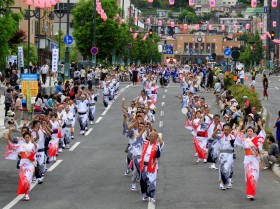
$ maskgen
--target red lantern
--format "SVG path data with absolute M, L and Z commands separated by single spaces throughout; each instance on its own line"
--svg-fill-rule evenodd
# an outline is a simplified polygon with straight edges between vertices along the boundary
M 158 22 L 158 26 L 162 26 L 162 20 L 159 20 Z
M 210 8 L 214 8 L 215 6 L 215 0 L 210 0 Z
M 223 46 L 223 49 L 225 49 L 225 46 Z
M 183 37 L 180 37 L 180 40 L 183 40 Z
M 150 18 L 147 18 L 146 23 L 149 24 L 150 24 Z
M 46 0 L 46 8 L 51 8 L 51 4 L 50 0 Z
M 51 0 L 51 5 L 54 6 L 56 5 L 56 1 L 55 0 Z
M 271 5 L 274 9 L 275 8 L 277 7 L 277 0 L 272 0 Z
M 33 1 L 31 0 L 27 0 L 26 3 L 27 5 L 31 6 L 33 3 Z M 49 0 L 47 0 L 47 1 L 48 1 Z
M 216 39 L 213 39 L 213 42 L 216 42 Z
M 250 24 L 248 22 L 246 25 L 246 30 L 249 30 L 250 28 Z
M 275 21 L 272 22 L 273 27 L 276 27 L 277 26 L 277 22 Z
M 236 23 L 233 27 L 233 30 L 236 31 L 237 29 L 237 27 Z
M 212 25 L 209 25 L 208 28 L 210 30 L 214 29 L 213 28 Z
M 192 38 L 192 42 L 196 41 L 194 40 L 196 39 Z
M 138 17 L 135 17 L 134 20 L 134 22 L 137 22 L 138 21 Z
M 174 5 L 175 1 L 176 0 L 169 0 L 169 5 Z
M 148 3 L 153 3 L 153 0 L 148 0 Z
M 181 45 L 178 45 L 178 48 L 181 48 Z
M 189 0 L 189 6 L 192 7 L 194 6 L 194 0 Z
M 188 45 L 186 45 L 186 49 L 188 49 Z
M 197 23 L 195 26 L 195 30 L 199 30 L 199 25 Z
M 204 37 L 202 40 L 203 44 L 205 41 Z
M 188 25 L 186 24 L 184 24 L 183 27 L 184 30 L 188 30 Z
M 224 39 L 224 43 L 225 42 L 228 40 Z
M 259 25 L 260 28 L 263 28 L 263 24 L 264 26 L 263 22 L 260 22 Z
M 251 6 L 252 8 L 256 8 L 257 4 L 257 0 L 251 0 Z
M 221 30 L 224 31 L 225 29 L 225 25 L 221 25 Z
M 172 20 L 171 25 L 171 27 L 174 28 L 175 24 Z

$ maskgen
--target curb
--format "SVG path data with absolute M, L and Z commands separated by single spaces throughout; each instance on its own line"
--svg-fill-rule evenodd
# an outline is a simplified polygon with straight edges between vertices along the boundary
M 268 114 L 267 109 L 263 107 L 261 114 L 262 118 L 262 120 L 265 120 L 266 121 L 265 126 L 267 128 L 268 128 L 268 124 L 267 120 L 268 118 Z M 280 169 L 276 163 L 271 167 L 271 169 L 280 179 Z

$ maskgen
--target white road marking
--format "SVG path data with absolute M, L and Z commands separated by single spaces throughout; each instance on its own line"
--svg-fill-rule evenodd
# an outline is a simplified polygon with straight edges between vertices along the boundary
M 62 161 L 63 160 L 58 160 L 46 171 L 50 172 L 54 170 Z M 72 145 L 72 147 L 73 147 L 73 146 Z M 70 151 L 70 150 L 69 149 L 69 151 Z
M 160 121 L 159 124 L 160 129 L 163 125 L 163 121 Z
M 76 142 L 69 150 L 69 151 L 73 151 L 80 143 L 81 142 Z
M 167 89 L 165 89 L 165 92 L 167 92 Z
M 165 102 L 162 102 L 162 106 L 166 105 L 165 104 Z
M 166 97 L 166 95 L 162 95 L 164 96 L 161 98 L 165 99 Z
M 128 85 L 124 88 L 126 89 L 131 86 L 133 85 L 131 84 L 129 85 Z
M 110 108 L 112 104 L 109 104 L 108 106 L 102 114 L 103 116 L 107 113 Z
M 148 209 L 155 209 L 155 204 L 151 202 L 148 202 Z
M 93 129 L 94 128 L 90 128 L 85 134 L 85 136 L 89 135 L 90 133 Z
M 99 117 L 96 121 L 95 123 L 97 124 L 98 123 L 102 120 L 102 117 Z
M 160 116 L 163 117 L 164 115 L 164 111 L 162 109 L 161 112 Z
M 275 89 L 279 90 L 278 86 L 277 88 L 276 86 Z
M 25 195 L 18 195 L 17 197 L 13 199 L 10 203 L 3 208 L 4 209 L 10 209 L 20 201 L 24 196 Z M 30 191 L 38 184 L 37 181 L 35 183 L 31 183 Z M 45 177 L 42 177 L 42 181 L 44 178 Z

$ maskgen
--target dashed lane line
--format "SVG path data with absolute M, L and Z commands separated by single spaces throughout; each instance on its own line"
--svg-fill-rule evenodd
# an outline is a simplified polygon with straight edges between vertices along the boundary
M 102 120 L 102 117 L 99 117 L 96 121 L 95 123 L 97 124 L 98 123 Z
M 73 151 L 80 143 L 81 142 L 76 142 L 69 150 L 69 151 Z M 90 129 L 89 128 L 89 130 L 90 130 Z
M 46 171 L 50 172 L 54 170 L 63 160 L 58 160 Z

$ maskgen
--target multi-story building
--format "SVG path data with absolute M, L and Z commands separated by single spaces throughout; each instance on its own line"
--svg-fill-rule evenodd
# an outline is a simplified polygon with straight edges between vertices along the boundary
M 241 32 L 245 32 L 247 31 L 246 26 L 247 23 L 251 24 L 251 19 L 249 18 L 220 18 L 220 23 L 221 25 L 225 25 L 228 33 Z

